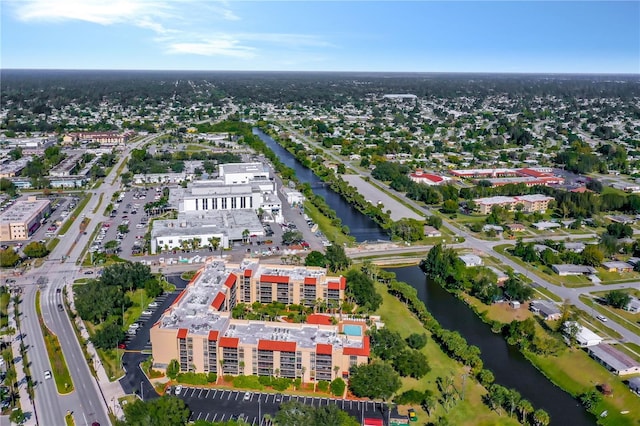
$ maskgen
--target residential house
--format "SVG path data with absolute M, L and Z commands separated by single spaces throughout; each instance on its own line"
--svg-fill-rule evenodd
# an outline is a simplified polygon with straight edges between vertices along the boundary
M 610 371 L 617 375 L 626 375 L 640 373 L 640 364 L 629 356 L 610 345 L 606 344 L 601 344 L 593 346 L 587 348 L 589 356 L 597 361 Z
M 506 225 L 508 229 L 512 232 L 524 232 L 526 228 L 523 224 L 515 223 L 514 224 L 510 224 Z
M 483 265 L 483 261 L 481 257 L 476 255 L 470 254 L 466 254 L 468 255 L 460 255 L 458 258 L 464 262 L 466 267 L 470 267 L 481 266 Z
M 540 300 L 535 300 L 530 303 L 530 310 L 535 313 L 537 313 L 546 321 L 557 320 L 561 318 L 561 313 L 557 306 L 551 302 Z
M 552 266 L 552 270 L 560 276 L 579 275 L 587 275 L 596 273 L 597 271 L 596 269 L 590 266 L 583 265 L 567 264 L 557 264 Z
M 432 226 L 426 225 L 424 227 L 424 235 L 427 237 L 440 237 L 443 235 L 442 234 L 439 230 Z
M 640 300 L 634 297 L 631 297 L 631 299 L 624 309 L 629 312 L 634 314 L 640 312 Z
M 563 330 L 562 330 L 565 340 L 567 343 L 572 336 L 580 347 L 585 347 L 594 346 L 602 343 L 603 338 L 598 335 L 591 330 L 581 325 L 574 321 L 566 321 L 563 325 Z
M 616 272 L 620 273 L 629 272 L 633 271 L 633 266 L 628 263 L 620 261 L 611 261 L 607 262 L 603 262 L 601 266 L 609 272 Z

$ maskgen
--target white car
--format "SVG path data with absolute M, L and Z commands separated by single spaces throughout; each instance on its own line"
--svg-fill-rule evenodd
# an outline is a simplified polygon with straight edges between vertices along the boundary
M 252 396 L 252 392 L 245 392 L 243 399 L 244 401 L 248 401 L 250 400 Z
M 46 370 L 45 372 L 44 370 L 44 378 L 47 380 L 52 378 L 52 375 L 50 370 Z
M 152 302 L 147 306 L 154 308 L 158 307 L 159 306 L 157 302 Z
M 180 385 L 179 385 L 175 387 L 175 395 L 180 395 L 180 394 L 182 390 L 182 386 Z
M 151 315 L 153 312 L 150 310 L 145 310 L 140 314 L 145 315 Z

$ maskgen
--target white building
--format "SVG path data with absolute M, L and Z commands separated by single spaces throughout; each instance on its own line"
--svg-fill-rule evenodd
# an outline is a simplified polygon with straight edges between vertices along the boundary
M 479 256 L 471 254 L 466 254 L 468 255 L 460 255 L 459 258 L 464 262 L 466 267 L 469 267 L 482 266 L 483 264 L 482 258 Z
M 566 321 L 563 325 L 563 332 L 565 340 L 568 342 L 572 334 L 574 336 L 575 340 L 580 347 L 585 347 L 594 346 L 603 342 L 603 338 L 598 335 L 591 330 L 581 325 L 574 321 Z
M 256 181 L 260 181 L 269 180 L 270 176 L 268 167 L 261 163 L 257 162 L 255 163 L 228 163 L 219 165 L 219 176 L 223 181 L 225 185 L 247 184 Z
M 154 220 L 151 232 L 151 253 L 155 254 L 163 251 L 188 249 L 193 250 L 193 242 L 198 239 L 200 247 L 208 247 L 212 244 L 210 239 L 217 238 L 219 248 L 229 248 L 233 242 L 245 240 L 250 238 L 264 236 L 264 228 L 253 210 L 212 210 L 204 212 L 179 213 L 177 220 Z

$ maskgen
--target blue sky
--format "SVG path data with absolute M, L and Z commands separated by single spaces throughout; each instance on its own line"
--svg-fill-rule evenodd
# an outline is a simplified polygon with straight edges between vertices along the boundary
M 449 1 L 445 2 L 427 1 L 229 1 L 194 0 L 1 0 L 1 68 L 234 70 L 469 72 L 640 73 L 640 2 L 636 1 L 533 1 Z

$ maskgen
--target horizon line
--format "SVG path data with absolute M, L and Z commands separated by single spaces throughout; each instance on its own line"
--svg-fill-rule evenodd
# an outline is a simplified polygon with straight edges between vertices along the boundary
M 124 68 L 106 68 L 102 69 L 94 68 L 0 68 L 0 72 L 9 71 L 80 71 L 93 72 L 103 71 L 122 72 L 207 72 L 220 73 L 224 72 L 231 73 L 305 73 L 332 74 L 345 73 L 352 74 L 359 73 L 382 74 L 442 74 L 479 75 L 505 74 L 512 75 L 549 75 L 582 76 L 633 76 L 640 77 L 640 72 L 636 73 L 622 72 L 568 72 L 546 71 L 382 71 L 360 70 L 260 70 L 204 69 L 146 69 Z

